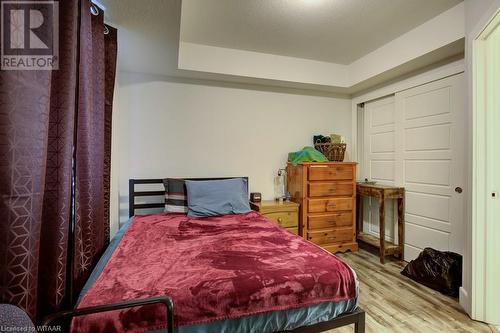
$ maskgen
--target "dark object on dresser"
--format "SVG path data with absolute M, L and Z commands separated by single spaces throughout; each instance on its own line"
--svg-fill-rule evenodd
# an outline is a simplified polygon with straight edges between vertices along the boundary
M 329 143 L 331 142 L 331 138 L 328 136 L 319 135 L 315 135 L 314 137 L 313 135 L 313 142 L 314 144 L 319 143 Z
M 257 192 L 253 192 L 251 193 L 250 194 L 250 200 L 251 202 L 255 202 L 256 203 L 261 202 L 261 193 Z
M 415 260 L 413 260 L 403 269 L 402 274 L 428 287 L 450 296 L 458 297 L 459 289 L 462 284 L 462 256 L 456 253 L 439 251 L 431 248 L 425 248 Z

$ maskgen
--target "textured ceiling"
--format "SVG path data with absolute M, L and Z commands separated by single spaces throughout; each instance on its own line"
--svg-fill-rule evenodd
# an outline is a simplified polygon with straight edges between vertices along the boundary
M 437 56 L 424 59 L 419 59 L 413 64 L 393 70 L 386 74 L 352 89 L 314 85 L 302 83 L 246 77 L 242 77 L 195 71 L 189 71 L 178 69 L 178 54 L 181 17 L 181 0 L 100 0 L 99 2 L 106 7 L 106 22 L 118 27 L 118 65 L 120 71 L 154 74 L 160 80 L 162 75 L 195 81 L 201 79 L 214 84 L 235 84 L 244 83 L 246 87 L 250 86 L 254 87 L 265 86 L 267 90 L 272 86 L 300 91 L 308 91 L 347 94 L 358 91 L 382 82 L 429 65 L 439 60 L 463 51 L 463 41 L 461 42 L 459 50 L 445 51 Z M 234 26 L 228 28 L 233 36 L 238 36 L 240 28 L 236 28 L 240 23 L 236 22 Z M 421 4 L 434 3 L 442 0 L 418 0 Z M 262 38 L 268 40 L 272 30 L 262 34 Z M 365 3 L 378 2 L 387 2 L 387 0 L 364 0 Z M 214 0 L 197 0 L 197 3 L 213 2 Z M 302 0 L 306 1 L 316 1 L 317 5 L 326 0 Z M 359 0 L 342 0 L 346 2 L 359 2 Z M 354 37 L 350 37 L 349 42 L 357 42 Z M 278 54 L 292 55 L 281 50 Z M 372 29 L 372 35 L 379 35 L 379 33 Z M 260 0 L 245 0 L 249 2 L 260 2 Z M 183 0 L 184 4 L 192 0 Z M 221 3 L 227 0 L 215 0 Z M 337 45 L 338 49 L 346 46 Z M 277 0 L 264 0 L 272 2 Z M 327 34 L 321 38 L 329 37 Z M 348 32 L 346 36 L 352 36 Z M 291 46 L 296 42 L 290 42 Z M 241 0 L 230 0 L 236 2 Z M 281 0 L 284 2 L 292 0 Z M 404 0 L 410 2 L 415 0 Z
M 182 0 L 181 40 L 201 44 L 332 62 L 342 64 L 348 64 L 463 1 L 461 0 Z

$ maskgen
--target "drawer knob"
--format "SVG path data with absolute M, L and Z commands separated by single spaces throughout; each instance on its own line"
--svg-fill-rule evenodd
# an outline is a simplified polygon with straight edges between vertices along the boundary
M 279 222 L 277 223 L 282 223 L 283 221 L 284 220 L 280 217 L 278 217 L 277 221 Z
M 337 207 L 336 204 L 327 204 L 327 209 L 335 209 Z

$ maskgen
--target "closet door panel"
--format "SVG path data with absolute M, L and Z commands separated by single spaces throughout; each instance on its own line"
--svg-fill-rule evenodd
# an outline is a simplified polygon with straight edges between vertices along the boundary
M 390 96 L 373 101 L 365 103 L 364 126 L 364 150 L 365 154 L 364 159 L 365 162 L 363 178 L 367 178 L 381 184 L 391 185 L 395 185 L 395 147 L 396 143 L 395 134 L 395 103 L 394 96 Z M 379 213 L 377 200 L 370 198 L 363 198 L 363 231 L 379 237 Z M 387 240 L 393 241 L 397 234 L 394 224 L 394 213 L 395 205 L 388 201 L 386 204 L 386 236 Z
M 408 151 L 442 150 L 448 150 L 451 146 L 450 137 L 451 139 L 451 123 L 446 124 L 430 125 L 418 125 L 414 124 L 413 126 L 420 126 L 422 127 L 407 128 L 405 131 L 405 139 L 406 145 L 405 150 Z
M 451 250 L 459 253 L 463 252 L 464 229 L 463 222 L 465 194 L 456 192 L 455 188 L 463 188 L 465 184 L 463 170 L 465 162 L 463 153 L 465 141 L 465 135 L 463 123 L 465 115 L 463 99 L 464 89 L 463 73 L 395 94 L 395 134 L 397 138 L 395 151 L 395 183 L 406 188 L 405 243 L 405 260 L 413 260 L 423 248 L 428 246 L 443 250 Z
M 428 184 L 446 186 L 450 186 L 450 176 L 451 160 L 407 160 L 405 163 L 405 176 L 407 181 L 418 184 Z

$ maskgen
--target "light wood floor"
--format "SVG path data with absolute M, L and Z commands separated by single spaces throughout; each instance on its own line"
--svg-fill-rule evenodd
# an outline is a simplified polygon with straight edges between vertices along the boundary
M 377 256 L 365 250 L 361 250 L 356 253 L 347 253 L 338 255 L 355 270 L 360 281 L 360 306 L 366 311 L 366 333 L 375 333 L 409 332 L 413 333 L 454 332 L 483 332 L 488 333 L 495 332 L 494 328 L 482 323 L 471 320 L 461 309 L 457 299 L 446 296 L 419 284 L 400 274 L 404 264 L 396 260 L 392 261 L 386 260 L 386 265 L 381 265 Z M 353 332 L 353 325 L 329 331 L 333 333 L 344 333 Z

